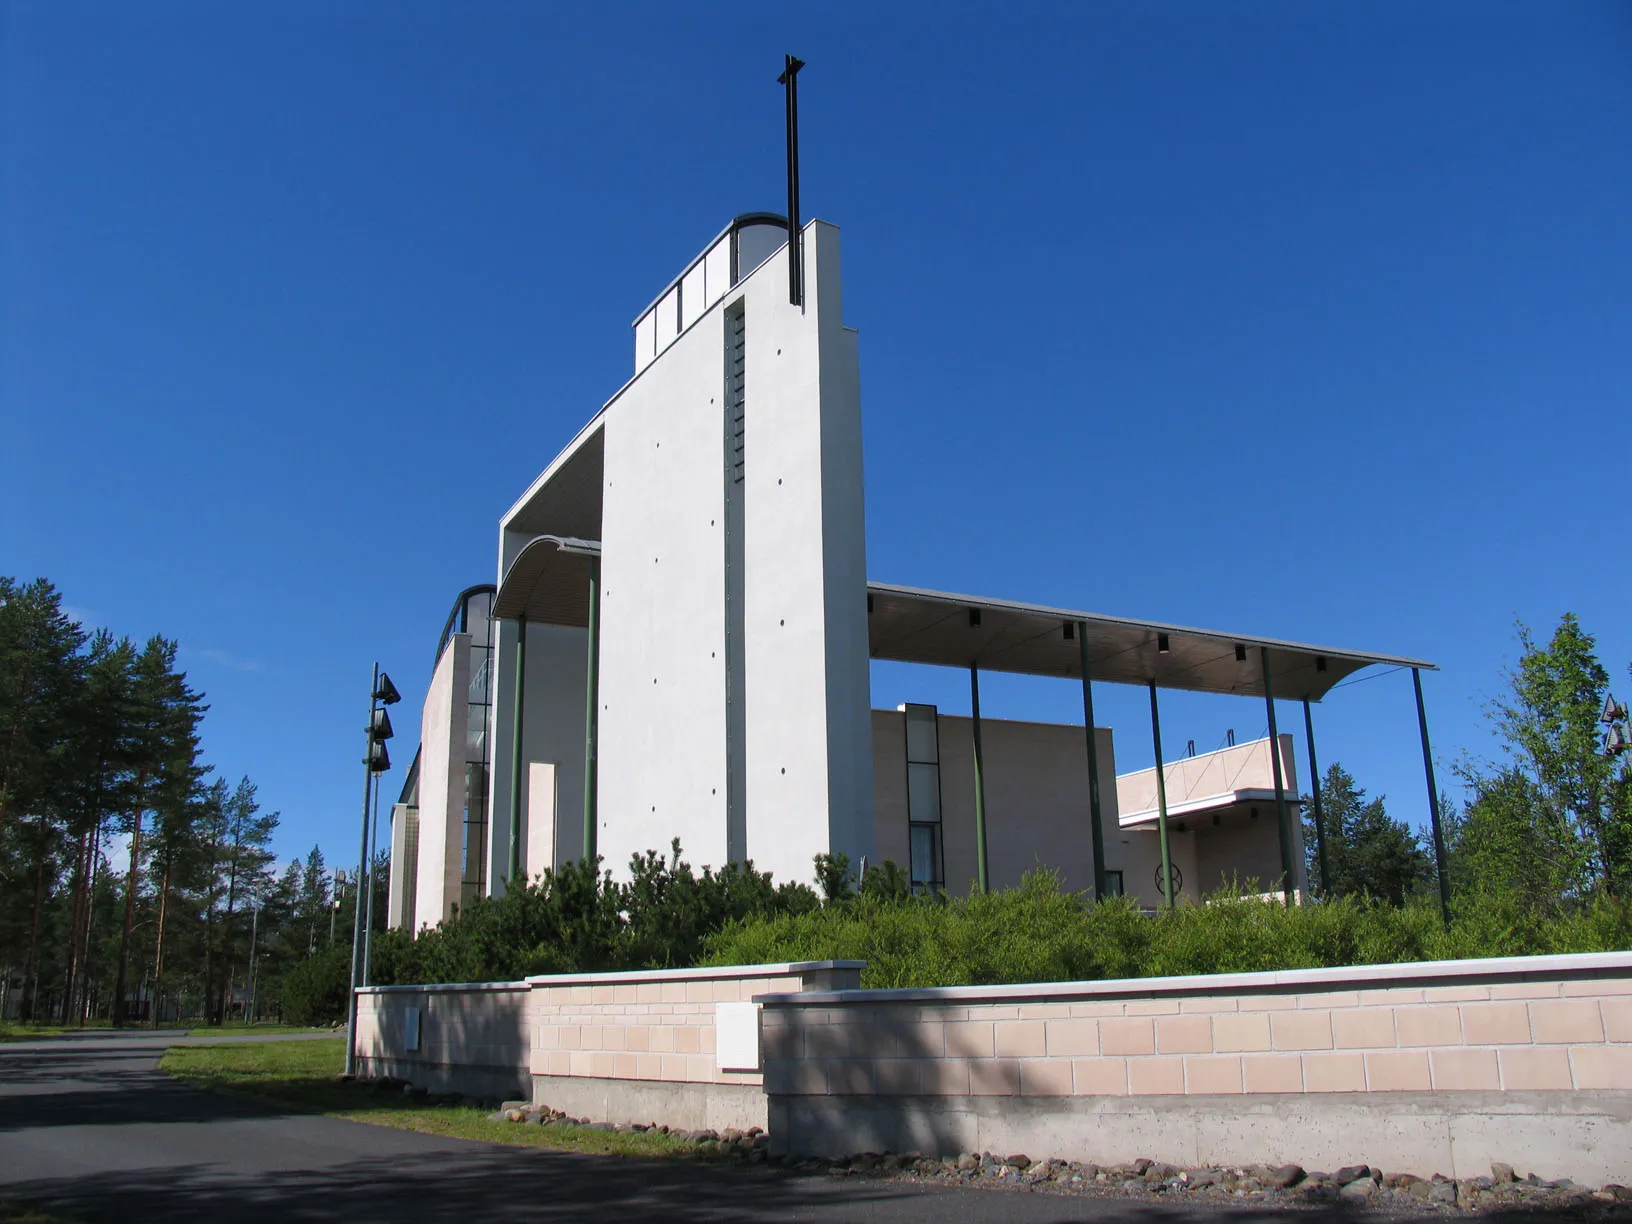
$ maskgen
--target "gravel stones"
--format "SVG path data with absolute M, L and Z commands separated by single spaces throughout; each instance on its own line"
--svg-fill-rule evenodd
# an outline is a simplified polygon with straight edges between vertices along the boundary
M 1379 1186 L 1368 1175 L 1350 1181 L 1343 1185 L 1339 1191 L 1339 1196 L 1343 1201 L 1354 1202 L 1369 1202 L 1375 1197 Z

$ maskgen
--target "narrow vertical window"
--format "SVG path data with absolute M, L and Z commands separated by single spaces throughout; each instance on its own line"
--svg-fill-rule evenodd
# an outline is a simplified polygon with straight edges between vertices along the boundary
M 745 310 L 741 301 L 725 313 L 723 444 L 723 479 L 724 623 L 726 707 L 726 824 L 728 861 L 741 862 L 747 858 L 746 827 L 746 743 L 744 615 L 745 601 L 744 571 L 746 378 L 745 345 Z
M 944 891 L 944 869 L 941 839 L 941 802 L 938 743 L 938 711 L 933 705 L 909 704 L 905 706 L 905 726 L 909 835 L 909 872 L 914 892 Z

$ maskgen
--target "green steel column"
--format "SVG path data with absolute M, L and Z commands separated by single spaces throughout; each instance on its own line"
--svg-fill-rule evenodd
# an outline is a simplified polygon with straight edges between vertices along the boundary
M 1291 831 L 1286 801 L 1282 763 L 1279 753 L 1278 732 L 1268 647 L 1261 647 L 1260 651 L 1265 690 L 1272 767 L 1277 811 L 1277 823 L 1282 873 L 1281 889 L 1286 906 L 1291 906 L 1293 888 L 1296 878 L 1291 855 Z
M 1172 872 L 1169 839 L 1167 802 L 1165 790 L 1165 773 L 1160 732 L 1157 687 L 1155 681 L 1151 679 L 1149 686 L 1158 804 L 1158 826 L 1162 873 L 1161 888 L 1167 906 L 1172 909 L 1176 903 L 1172 886 Z
M 524 761 L 523 738 L 527 622 L 524 615 L 517 618 L 518 640 L 514 681 L 511 789 L 510 797 L 508 866 L 506 882 L 507 886 L 521 875 L 521 836 L 522 790 L 524 782 Z
M 988 849 L 985 813 L 984 776 L 978 673 L 978 667 L 970 665 L 971 687 L 975 812 L 978 888 L 983 894 L 989 890 Z
M 1441 825 L 1434 769 L 1432 759 L 1419 669 L 1412 668 L 1413 681 L 1430 806 L 1431 825 L 1443 923 L 1449 925 L 1450 888 L 1444 843 Z
M 600 559 L 592 556 L 589 565 L 589 604 L 587 633 L 588 643 L 586 690 L 586 727 L 583 838 L 584 858 L 593 866 L 597 857 L 598 679 Z
M 1094 890 L 1096 900 L 1103 899 L 1105 884 L 1105 867 L 1100 780 L 1085 622 L 1078 622 L 1075 629 L 1078 638 L 1087 749 L 1091 838 L 1094 867 Z
M 1306 728 L 1307 753 L 1309 762 L 1313 816 L 1317 845 L 1317 858 L 1320 874 L 1320 888 L 1322 897 L 1328 896 L 1330 875 L 1324 831 L 1320 779 L 1317 762 L 1310 701 L 1304 698 L 1303 705 Z

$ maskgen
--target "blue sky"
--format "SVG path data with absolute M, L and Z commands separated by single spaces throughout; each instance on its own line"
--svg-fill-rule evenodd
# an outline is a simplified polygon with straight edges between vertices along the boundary
M 279 850 L 355 856 L 363 702 L 375 657 L 403 689 L 395 756 L 407 763 L 438 631 L 457 590 L 491 578 L 498 515 L 631 371 L 630 319 L 734 213 L 784 205 L 780 60 L 799 53 L 805 211 L 844 228 L 846 313 L 861 335 L 870 574 L 878 579 L 1425 657 L 1444 667 L 1426 682 L 1437 756 L 1493 750 L 1482 712 L 1515 655 L 1514 618 L 1548 629 L 1566 609 L 1580 614 L 1625 694 L 1632 639 L 1627 492 L 1632 464 L 1632 9 L 1623 4 L 1184 4 L 806 6 L 0 3 L 0 573 L 50 577 L 91 623 L 179 638 L 192 679 L 209 694 L 206 752 L 229 779 L 248 773 L 283 819 Z M 1427 813 L 1408 675 L 1394 674 L 1340 688 L 1317 712 L 1320 750 L 1413 821 Z M 1167 754 L 1262 732 L 1262 703 L 1172 695 L 1162 709 Z M 992 676 L 982 687 L 986 715 L 1080 718 L 1072 684 Z M 876 665 L 874 704 L 920 699 L 967 711 L 964 674 Z M 1145 693 L 1104 687 L 1097 699 L 1125 770 L 1152 760 Z

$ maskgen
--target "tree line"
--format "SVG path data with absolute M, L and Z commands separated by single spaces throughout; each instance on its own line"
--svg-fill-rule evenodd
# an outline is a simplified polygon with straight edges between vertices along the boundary
M 0 1016 L 67 1023 L 202 1018 L 218 1023 L 255 1011 L 310 1022 L 342 1014 L 358 890 L 329 872 L 319 848 L 280 871 L 271 845 L 279 814 L 261 810 L 252 781 L 215 778 L 200 756 L 199 729 L 207 707 L 177 665 L 177 643 L 159 636 L 140 644 L 74 623 L 52 584 L 0 578 Z M 1594 640 L 1570 614 L 1545 641 L 1519 625 L 1520 658 L 1488 711 L 1495 751 L 1454 761 L 1466 800 L 1440 804 L 1458 927 L 1444 943 L 1425 943 L 1437 883 L 1430 841 L 1336 763 L 1321 778 L 1323 857 L 1306 800 L 1304 840 L 1313 905 L 1291 923 L 1361 923 L 1354 913 L 1402 910 L 1401 920 L 1377 918 L 1375 946 L 1492 954 L 1624 942 L 1632 874 L 1632 760 L 1605 752 L 1599 719 L 1610 684 Z M 946 937 L 962 911 L 888 919 L 880 915 L 948 902 L 913 897 L 898 866 L 878 863 L 858 882 L 840 856 L 820 856 L 813 889 L 737 865 L 695 873 L 674 845 L 669 856 L 638 855 L 624 884 L 592 864 L 570 864 L 498 899 L 479 898 L 430 933 L 377 932 L 372 980 L 386 982 L 500 979 L 530 972 L 676 966 L 757 946 L 756 939 L 833 940 L 840 929 L 885 931 L 894 922 L 923 924 L 922 948 Z M 383 925 L 389 864 L 382 855 L 374 870 L 376 928 Z M 1207 908 L 1175 925 L 1209 947 Z M 1094 922 L 1145 939 L 1107 912 Z M 1054 905 L 1035 887 L 1018 906 Z M 1270 942 L 1306 938 L 1300 925 Z
M 1545 641 L 1522 623 L 1516 627 L 1521 657 L 1486 710 L 1495 750 L 1489 757 L 1464 751 L 1452 767 L 1467 796 L 1462 803 L 1440 801 L 1452 894 L 1501 902 L 1517 912 L 1559 918 L 1601 898 L 1632 900 L 1632 754 L 1606 752 L 1601 716 L 1610 692 L 1610 675 L 1598 657 L 1596 640 L 1568 613 Z M 1398 905 L 1438 887 L 1428 833 L 1388 815 L 1384 797 L 1370 798 L 1343 766 L 1333 764 L 1321 781 L 1326 860 L 1323 876 L 1311 804 L 1304 806 L 1307 875 L 1316 896 L 1366 898 Z
M 219 779 L 201 757 L 200 728 L 208 706 L 178 664 L 178 643 L 159 635 L 139 644 L 104 629 L 86 630 L 64 611 L 59 591 L 44 579 L 26 583 L 0 575 L 0 1018 L 63 1023 L 153 1021 L 198 1017 L 217 1022 L 245 1014 L 253 983 L 273 986 L 260 997 L 275 1006 L 277 979 L 331 940 L 349 945 L 356 889 L 337 890 L 319 849 L 279 871 L 271 844 L 280 815 L 261 809 L 253 781 Z

